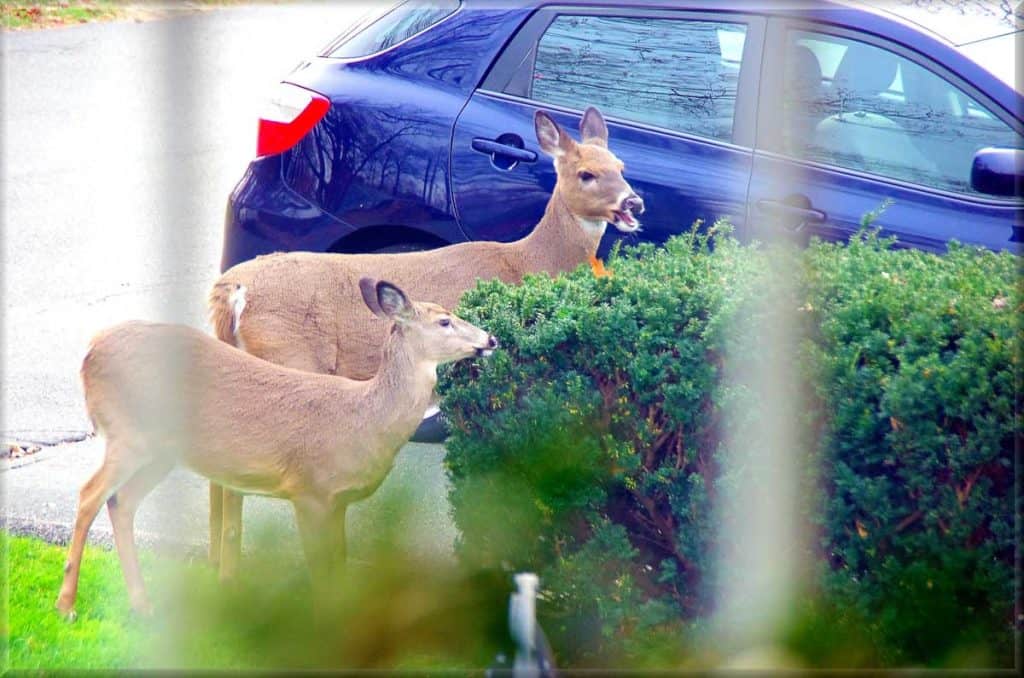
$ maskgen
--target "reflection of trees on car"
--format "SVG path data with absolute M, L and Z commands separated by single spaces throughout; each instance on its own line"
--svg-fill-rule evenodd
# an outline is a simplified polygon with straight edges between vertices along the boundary
M 586 100 L 613 115 L 716 139 L 730 141 L 745 26 L 722 22 L 664 19 L 585 16 L 558 16 L 538 44 L 531 98 L 541 101 L 570 106 Z
M 978 14 L 988 16 L 996 16 L 1009 25 L 1013 26 L 1017 22 L 1024 21 L 1024 5 L 1018 0 L 999 0 L 995 2 L 991 0 L 899 0 L 902 4 L 919 7 L 930 10 L 939 11 L 951 8 L 963 14 Z

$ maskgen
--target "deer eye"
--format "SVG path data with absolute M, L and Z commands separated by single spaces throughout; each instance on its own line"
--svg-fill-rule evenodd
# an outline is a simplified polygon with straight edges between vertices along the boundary
M 578 175 L 581 181 L 586 182 L 592 181 L 597 177 L 593 173 L 586 171 L 581 171 Z
M 443 318 L 438 321 L 438 324 L 442 327 L 448 327 L 452 324 L 449 318 Z

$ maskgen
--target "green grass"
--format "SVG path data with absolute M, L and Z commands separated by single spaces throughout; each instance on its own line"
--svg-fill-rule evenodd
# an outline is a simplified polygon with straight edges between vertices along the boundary
M 306 566 L 298 554 L 273 549 L 282 540 L 271 533 L 257 534 L 257 546 L 244 554 L 239 578 L 228 587 L 219 583 L 213 569 L 201 557 L 191 560 L 143 551 L 139 558 L 156 613 L 150 619 L 133 617 L 115 551 L 87 545 L 76 606 L 78 620 L 67 623 L 53 608 L 62 578 L 67 548 L 0 532 L 0 540 L 6 542 L 4 565 L 8 570 L 9 653 L 1 667 L 22 670 L 84 669 L 226 669 L 353 668 L 400 669 L 480 668 L 493 659 L 504 630 L 508 580 L 466 575 L 448 563 L 413 560 L 385 544 L 370 555 L 373 565 L 351 563 L 345 576 L 339 579 L 336 604 L 327 609 L 325 622 L 315 622 Z
M 8 575 L 8 625 L 9 637 L 7 664 L 11 669 L 84 668 L 104 669 L 137 666 L 146 631 L 131 618 L 116 553 L 101 548 L 87 547 L 83 563 L 80 590 L 80 617 L 75 623 L 67 623 L 54 611 L 54 604 L 61 580 L 65 549 L 36 539 L 4 535 L 6 543 L 5 558 Z M 143 557 L 143 565 L 147 571 L 152 568 L 153 558 Z
M 6 668 L 25 670 L 50 669 L 201 668 L 246 668 L 260 664 L 259 657 L 250 655 L 245 632 L 258 622 L 251 617 L 246 624 L 221 624 L 225 619 L 218 617 L 203 625 L 186 622 L 185 616 L 208 605 L 223 605 L 225 600 L 213 570 L 205 563 L 158 557 L 151 552 L 141 551 L 139 560 L 158 614 L 149 619 L 139 618 L 131 612 L 118 558 L 114 550 L 87 545 L 83 561 L 74 623 L 64 620 L 53 607 L 63 576 L 66 548 L 32 538 L 0 534 L 6 542 L 5 564 L 8 569 L 9 618 Z M 276 589 L 261 582 L 245 581 L 241 588 L 260 585 L 267 595 Z M 296 583 L 285 579 L 284 585 Z M 294 590 L 288 594 L 294 600 Z

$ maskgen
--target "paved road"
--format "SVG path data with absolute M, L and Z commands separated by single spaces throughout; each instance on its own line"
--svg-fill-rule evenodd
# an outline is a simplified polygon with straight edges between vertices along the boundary
M 440 559 L 451 558 L 455 532 L 447 516 L 446 481 L 441 463 L 444 452 L 442 446 L 411 443 L 400 452 L 394 469 L 374 496 L 351 507 L 347 522 L 351 556 L 358 561 L 379 546 L 392 546 L 417 555 Z M 12 467 L 0 473 L 6 484 L 7 527 L 12 533 L 36 535 L 55 543 L 67 543 L 76 511 L 77 490 L 99 464 L 103 452 L 101 439 L 91 438 L 83 442 L 46 447 L 39 454 L 13 461 Z M 136 534 L 140 543 L 153 548 L 204 555 L 207 547 L 207 483 L 200 477 L 184 469 L 176 469 L 143 503 L 136 518 Z M 284 551 L 302 553 L 289 503 L 264 497 L 248 497 L 245 503 L 243 539 L 247 551 L 257 542 L 261 530 L 272 528 Z M 112 533 L 106 510 L 102 509 L 90 531 L 90 543 L 112 544 Z
M 352 21 L 353 9 L 321 5 L 302 8 L 274 6 L 228 9 L 142 23 L 109 23 L 4 35 L 4 276 L 3 429 L 5 437 L 53 440 L 63 432 L 86 430 L 76 372 L 88 338 L 98 329 L 131 316 L 204 324 L 204 293 L 217 274 L 226 197 L 254 152 L 256 120 L 264 93 L 301 59 Z
M 204 294 L 217 274 L 226 197 L 250 160 L 255 146 L 256 120 L 265 92 L 304 57 L 343 30 L 365 7 L 336 3 L 327 5 L 230 8 L 148 22 L 99 24 L 3 35 L 3 331 L 0 420 L 4 441 L 31 440 L 52 443 L 80 437 L 88 430 L 77 373 L 88 340 L 98 329 L 128 318 L 177 321 L 205 328 Z M 28 529 L 61 539 L 73 515 L 78 487 L 100 458 L 99 444 L 94 440 L 45 448 L 37 459 L 0 472 L 11 529 Z M 453 531 L 448 520 L 440 447 L 411 446 L 402 453 L 388 487 L 411 486 L 430 507 L 419 516 L 426 528 L 413 531 L 435 535 L 431 546 L 450 551 Z M 180 472 L 143 505 L 140 529 L 195 540 L 205 536 L 205 485 L 191 474 Z M 246 514 L 291 519 L 269 500 L 249 500 Z M 352 518 L 354 532 L 371 523 L 375 498 Z M 105 517 L 95 527 L 102 535 Z

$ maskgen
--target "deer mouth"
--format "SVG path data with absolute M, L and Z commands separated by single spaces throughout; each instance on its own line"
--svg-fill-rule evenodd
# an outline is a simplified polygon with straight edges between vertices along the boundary
M 495 349 L 499 347 L 500 343 L 498 339 L 492 335 L 488 337 L 486 345 L 481 347 L 475 347 L 474 351 L 477 357 L 481 357 L 486 358 L 492 355 Z
M 611 222 L 614 227 L 621 232 L 628 233 L 637 232 L 640 228 L 640 224 L 633 214 L 631 210 L 617 210 L 613 211 L 613 218 Z

